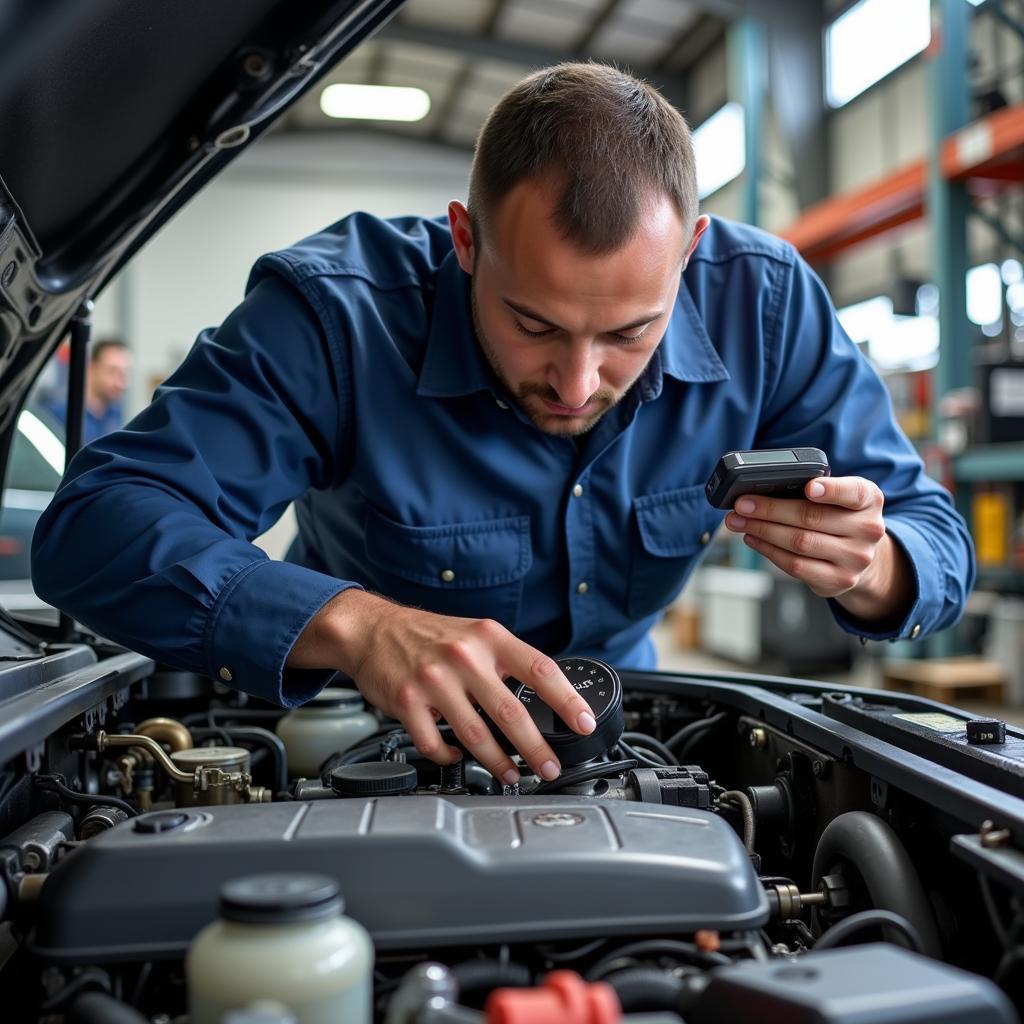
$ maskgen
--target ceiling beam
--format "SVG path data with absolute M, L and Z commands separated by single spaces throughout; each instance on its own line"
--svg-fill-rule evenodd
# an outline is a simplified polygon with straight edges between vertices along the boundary
M 613 15 L 619 5 L 619 0 L 606 0 L 603 8 L 597 13 L 576 43 L 576 51 L 583 52 L 588 50 L 594 39 Z
M 436 117 L 435 125 L 429 138 L 433 142 L 442 144 L 445 140 L 445 128 L 456 109 L 459 100 L 471 77 L 474 65 L 474 60 L 466 58 L 454 76 L 452 83 Z M 493 0 L 493 6 L 485 24 L 481 27 L 480 35 L 485 38 L 493 38 L 497 23 L 508 0 Z
M 668 48 L 655 63 L 654 70 L 663 74 L 687 69 L 698 61 L 713 47 L 725 38 L 725 25 L 720 18 L 707 14 L 701 14 L 678 32 Z
M 383 43 L 389 40 L 456 52 L 469 59 L 483 59 L 537 68 L 565 61 L 585 61 L 593 58 L 587 52 L 568 52 L 558 49 L 551 49 L 475 34 L 465 34 L 392 20 L 375 38 Z M 634 65 L 633 70 L 647 79 L 672 103 L 679 107 L 685 107 L 685 82 L 680 76 L 661 73 L 640 65 Z

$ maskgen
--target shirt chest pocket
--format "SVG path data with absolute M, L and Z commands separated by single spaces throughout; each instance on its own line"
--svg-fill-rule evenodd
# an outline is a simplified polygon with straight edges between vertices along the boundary
M 629 617 L 637 619 L 662 611 L 675 599 L 699 556 L 704 550 L 725 514 L 708 504 L 703 485 L 699 485 L 638 497 L 633 502 L 635 524 L 627 605 Z
M 368 506 L 365 533 L 366 553 L 375 577 L 370 585 L 396 601 L 442 614 L 494 619 L 514 631 L 519 611 L 524 579 L 532 563 L 529 516 L 523 516 L 438 526 L 410 526 L 394 521 Z

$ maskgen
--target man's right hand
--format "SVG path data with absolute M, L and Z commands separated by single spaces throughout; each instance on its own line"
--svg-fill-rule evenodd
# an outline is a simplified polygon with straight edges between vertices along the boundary
M 458 761 L 462 751 L 445 743 L 436 724 L 442 716 L 468 751 L 496 777 L 509 785 L 519 781 L 519 772 L 510 757 L 501 749 L 477 710 L 481 708 L 504 733 L 536 774 L 549 781 L 562 771 L 557 758 L 522 705 L 503 682 L 509 675 L 531 687 L 572 730 L 583 735 L 592 732 L 596 725 L 590 707 L 563 675 L 554 660 L 523 642 L 494 620 L 451 617 L 405 607 L 364 591 L 349 588 L 322 607 L 297 640 L 286 663 L 293 668 L 336 668 L 348 674 L 368 701 L 402 723 L 420 754 L 442 765 Z

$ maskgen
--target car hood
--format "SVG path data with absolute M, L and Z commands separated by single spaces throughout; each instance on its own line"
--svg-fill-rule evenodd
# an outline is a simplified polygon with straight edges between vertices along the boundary
M 17 415 L 33 382 L 84 301 L 94 298 L 133 254 L 183 205 L 353 48 L 385 22 L 405 0 L 190 0 L 88 0 L 0 0 L 0 480 L 5 473 Z

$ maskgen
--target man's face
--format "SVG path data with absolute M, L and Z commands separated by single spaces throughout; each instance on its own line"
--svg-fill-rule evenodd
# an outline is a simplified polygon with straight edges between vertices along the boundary
M 132 356 L 128 350 L 120 347 L 110 346 L 104 348 L 90 365 L 90 390 L 95 398 L 107 405 L 114 405 L 120 403 L 129 385 L 132 366 Z
M 634 236 L 617 251 L 601 255 L 586 254 L 564 238 L 552 219 L 554 191 L 537 181 L 518 184 L 493 210 L 484 239 L 473 241 L 466 209 L 456 202 L 450 207 L 453 235 L 461 266 L 472 275 L 473 316 L 479 342 L 496 375 L 538 428 L 552 435 L 569 436 L 586 433 L 622 397 L 641 374 L 665 332 L 679 286 L 683 259 L 693 250 L 674 205 L 668 198 L 652 199 Z M 692 244 L 704 229 L 701 221 Z

